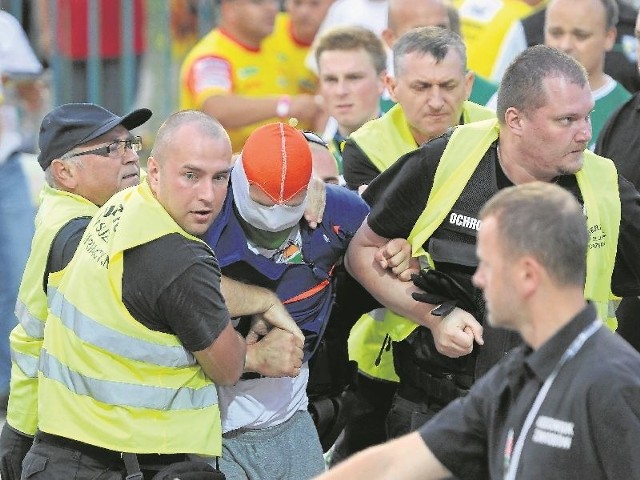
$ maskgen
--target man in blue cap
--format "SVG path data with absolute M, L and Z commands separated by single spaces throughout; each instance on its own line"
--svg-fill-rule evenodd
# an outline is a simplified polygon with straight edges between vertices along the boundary
M 33 442 L 37 424 L 37 367 L 43 339 L 47 308 L 46 288 L 49 274 L 61 270 L 70 260 L 91 217 L 115 192 L 140 183 L 140 166 L 138 152 L 142 146 L 142 138 L 131 135 L 130 131 L 146 122 L 151 117 L 151 110 L 142 108 L 121 117 L 97 105 L 89 103 L 73 103 L 59 106 L 45 116 L 40 129 L 38 161 L 45 173 L 46 183 L 41 194 L 41 201 L 36 219 L 36 229 L 29 258 L 23 276 L 19 292 L 16 313 L 20 323 L 11 331 L 10 342 L 12 353 L 11 389 L 7 413 L 7 421 L 0 436 L 0 477 L 7 480 L 20 479 L 22 460 Z

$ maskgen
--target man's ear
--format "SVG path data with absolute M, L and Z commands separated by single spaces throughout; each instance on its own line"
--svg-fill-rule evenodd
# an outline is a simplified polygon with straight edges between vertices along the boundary
M 475 79 L 475 73 L 470 70 L 465 73 L 464 77 L 465 95 L 466 95 L 465 99 L 468 100 L 471 94 L 473 86 Z
M 381 37 L 384 42 L 389 49 L 392 49 L 394 44 L 397 39 L 396 36 L 392 30 L 388 28 L 386 28 L 381 32 Z
M 387 89 L 392 100 L 397 103 L 397 99 L 395 95 L 395 90 L 397 83 L 397 82 L 394 76 L 390 75 L 387 73 L 385 77 L 385 85 Z
M 524 256 L 517 260 L 515 267 L 517 272 L 518 277 L 517 288 L 523 296 L 528 297 L 536 293 L 540 287 L 543 269 L 539 262 L 535 258 L 528 256 Z
M 52 176 L 56 184 L 62 187 L 67 191 L 73 192 L 77 187 L 78 182 L 77 173 L 77 169 L 83 167 L 75 162 L 71 162 L 58 159 L 54 159 L 49 167 L 51 170 Z
M 505 111 L 504 118 L 504 124 L 515 134 L 519 136 L 523 136 L 524 132 L 522 123 L 526 120 L 523 113 L 514 107 L 510 107 Z
M 159 169 L 160 169 L 158 161 L 153 156 L 149 156 L 147 162 L 147 180 L 152 190 L 155 191 L 155 187 L 158 185 Z
M 607 31 L 605 39 L 605 51 L 608 52 L 612 50 L 615 44 L 617 36 L 617 31 L 616 27 L 612 27 Z

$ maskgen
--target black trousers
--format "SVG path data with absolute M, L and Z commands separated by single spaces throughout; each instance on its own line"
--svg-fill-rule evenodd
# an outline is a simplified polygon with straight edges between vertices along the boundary
M 25 435 L 15 430 L 6 423 L 5 424 L 0 435 L 0 477 L 3 480 L 20 480 L 22 472 L 22 463 L 26 455 L 33 443 L 33 437 Z
M 331 460 L 331 466 L 336 464 L 357 452 L 374 445 L 382 443 L 387 439 L 385 427 L 385 420 L 391 406 L 391 402 L 397 387 L 395 383 L 374 379 L 359 372 L 357 380 L 357 388 L 356 392 L 358 399 L 357 411 L 350 417 L 340 437 L 336 442 Z

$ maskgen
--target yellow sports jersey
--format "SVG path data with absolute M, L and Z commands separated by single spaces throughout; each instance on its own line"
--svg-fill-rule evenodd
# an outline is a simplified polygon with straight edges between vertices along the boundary
M 277 64 L 293 89 L 292 93 L 298 93 L 315 94 L 318 87 L 318 80 L 316 75 L 305 66 L 305 60 L 308 54 L 311 44 L 302 42 L 294 37 L 292 28 L 290 15 L 285 12 L 280 12 L 277 17 L 273 33 L 265 39 L 262 46 L 263 50 L 277 59 Z
M 214 95 L 232 94 L 252 97 L 277 96 L 295 93 L 278 62 L 274 62 L 274 58 L 262 49 L 254 49 L 243 45 L 228 35 L 224 30 L 214 29 L 199 41 L 189 53 L 183 63 L 180 75 L 180 109 L 202 109 L 205 100 Z M 239 152 L 247 138 L 257 126 L 277 121 L 274 110 L 274 117 L 257 123 L 234 129 L 227 128 L 234 152 Z
M 467 48 L 468 68 L 480 75 L 489 78 L 491 74 L 502 40 L 514 22 L 532 13 L 546 3 L 544 0 L 539 6 L 533 7 L 521 0 L 454 0 L 453 4 L 459 10 L 461 25 L 461 33 Z

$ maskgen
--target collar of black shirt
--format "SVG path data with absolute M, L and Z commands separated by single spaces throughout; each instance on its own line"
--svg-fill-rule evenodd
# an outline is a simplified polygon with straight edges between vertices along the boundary
M 564 353 L 574 339 L 591 323 L 596 319 L 597 313 L 595 307 L 589 302 L 586 307 L 573 318 L 573 319 L 537 350 L 531 352 L 525 360 L 531 371 L 535 373 L 542 382 L 550 375 Z

